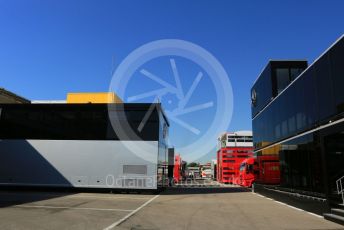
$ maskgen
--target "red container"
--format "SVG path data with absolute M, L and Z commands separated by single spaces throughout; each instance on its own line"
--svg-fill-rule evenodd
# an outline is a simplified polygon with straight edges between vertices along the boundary
M 258 183 L 265 184 L 280 184 L 280 164 L 279 157 L 276 155 L 265 155 L 261 156 L 258 156 L 256 159 L 255 169 L 256 173 L 256 180 Z

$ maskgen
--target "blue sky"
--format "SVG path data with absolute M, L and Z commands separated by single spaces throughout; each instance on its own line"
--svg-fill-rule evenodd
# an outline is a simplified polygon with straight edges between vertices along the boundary
M 228 73 L 232 85 L 234 97 L 234 107 L 232 121 L 229 127 L 223 127 L 224 130 L 243 130 L 251 129 L 250 109 L 250 87 L 269 59 L 307 59 L 310 63 L 344 32 L 343 21 L 344 0 L 320 1 L 312 0 L 306 1 L 201 1 L 82 1 L 8 1 L 0 0 L 0 86 L 8 89 L 30 99 L 65 99 L 66 92 L 107 91 L 111 80 L 111 73 L 131 51 L 149 42 L 161 39 L 179 39 L 189 41 L 203 47 L 215 56 Z M 183 85 L 187 91 L 197 74 L 197 68 L 194 64 L 176 57 L 176 62 L 183 74 Z M 214 99 L 214 89 L 205 75 L 203 85 L 200 84 L 198 91 L 190 103 L 199 104 Z M 166 80 L 172 80 L 167 58 L 147 63 L 146 67 Z M 208 111 L 184 118 L 204 132 L 208 128 L 205 124 L 213 115 L 213 107 Z M 140 83 L 135 84 L 135 80 L 128 85 L 128 96 L 153 88 L 154 84 L 141 77 L 134 78 Z M 171 131 L 171 138 L 177 147 L 197 138 L 185 131 L 180 135 L 178 124 Z M 171 94 L 164 103 L 167 108 L 175 102 Z M 216 155 L 213 150 L 202 159 L 209 159 Z M 205 154 L 200 145 L 199 156 Z M 227 106 L 217 102 L 214 106 Z

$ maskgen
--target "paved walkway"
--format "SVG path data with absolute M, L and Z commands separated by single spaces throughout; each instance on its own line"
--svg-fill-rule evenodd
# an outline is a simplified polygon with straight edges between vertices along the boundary
M 344 229 L 344 226 L 339 225 L 328 221 L 319 216 L 313 215 L 304 211 L 293 208 L 250 192 L 241 188 L 230 187 L 228 188 L 214 188 L 210 189 L 194 188 L 177 188 L 163 192 L 160 196 L 134 215 L 129 218 L 118 226 L 117 229 L 189 229 L 209 229 L 213 230 L 222 229 L 231 229 L 235 230 L 244 229 L 260 229 L 264 230 L 271 229 Z
M 26 229 L 81 229 L 98 229 L 103 230 L 117 229 L 150 230 L 159 229 L 163 230 L 168 229 L 175 230 L 184 229 L 191 230 L 208 229 L 212 230 L 225 229 L 232 229 L 236 230 L 245 229 L 307 229 L 344 229 L 344 227 L 325 220 L 321 217 L 312 215 L 304 211 L 296 209 L 255 194 L 243 188 L 227 186 L 226 187 L 194 188 L 177 188 L 169 189 L 160 195 L 146 194 L 119 194 L 44 192 L 31 191 L 0 191 L 0 229 Z
M 80 193 L 48 192 L 26 191 L 0 191 L 0 230 L 37 230 L 41 229 L 52 230 L 69 229 L 73 230 L 98 229 L 100 230 L 117 225 L 116 223 L 125 217 L 139 210 L 141 206 L 153 199 L 156 195 L 130 194 L 113 194 L 91 193 Z

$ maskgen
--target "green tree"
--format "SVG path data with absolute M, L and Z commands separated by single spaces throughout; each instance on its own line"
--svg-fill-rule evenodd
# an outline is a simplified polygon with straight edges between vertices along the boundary
M 199 165 L 199 163 L 193 162 L 190 163 L 186 166 L 191 167 L 198 167 Z

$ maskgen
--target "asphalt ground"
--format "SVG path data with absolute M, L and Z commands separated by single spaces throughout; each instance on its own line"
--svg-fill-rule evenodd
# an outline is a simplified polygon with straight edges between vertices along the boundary
M 226 187 L 192 188 L 170 188 L 158 195 L 152 194 L 121 194 L 99 193 L 75 193 L 44 191 L 0 191 L 0 229 L 137 229 L 174 229 L 265 229 L 344 229 L 344 226 L 339 225 L 328 221 L 319 216 L 286 205 L 254 193 L 247 189 L 231 186 Z
M 156 196 L 154 195 L 128 194 L 80 193 L 48 192 L 26 191 L 2 191 L 0 194 L 0 229 L 104 229 L 112 225 L 123 218 L 132 213 L 148 201 Z

